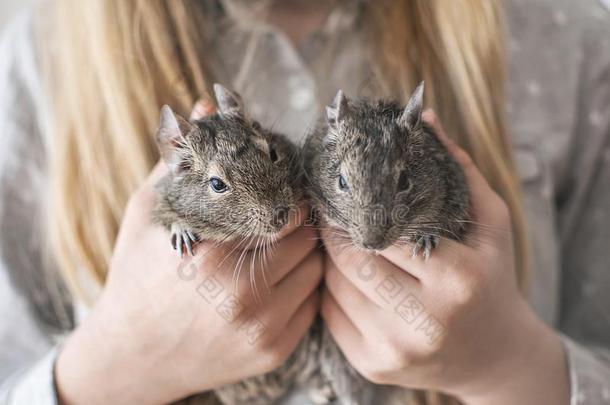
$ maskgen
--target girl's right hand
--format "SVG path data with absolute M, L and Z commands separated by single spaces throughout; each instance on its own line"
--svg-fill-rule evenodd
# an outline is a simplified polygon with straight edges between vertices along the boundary
M 204 241 L 197 245 L 194 258 L 181 260 L 170 247 L 168 233 L 150 221 L 155 199 L 154 185 L 166 168 L 158 165 L 144 185 L 130 199 L 116 243 L 106 284 L 100 298 L 89 316 L 69 337 L 57 359 L 55 372 L 57 389 L 62 404 L 140 404 L 165 403 L 278 368 L 295 348 L 310 326 L 318 310 L 319 300 L 317 289 L 322 275 L 322 256 L 316 249 L 317 234 L 312 228 L 300 225 L 306 217 L 306 209 L 293 213 L 291 220 L 264 266 L 252 251 L 242 251 L 230 244 L 217 245 Z M 236 262 L 241 256 L 242 270 L 237 282 L 233 279 Z M 253 281 L 258 287 L 260 301 L 252 291 Z

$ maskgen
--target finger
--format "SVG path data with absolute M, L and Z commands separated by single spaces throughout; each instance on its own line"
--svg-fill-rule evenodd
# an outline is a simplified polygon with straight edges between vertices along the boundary
M 288 223 L 278 236 L 279 240 L 271 245 L 266 241 L 256 241 L 244 238 L 223 242 L 206 240 L 204 234 L 201 239 L 193 248 L 194 257 L 186 257 L 182 265 L 206 277 L 213 275 L 216 280 L 235 294 L 247 293 L 251 295 L 251 283 L 262 286 L 267 290 L 274 285 L 313 250 L 317 244 L 317 232 L 313 227 L 300 225 L 306 220 L 309 207 L 303 206 L 295 210 L 290 210 Z M 250 273 L 254 276 L 256 280 L 250 281 Z
M 165 163 L 160 160 L 153 168 L 150 173 L 148 177 L 145 181 L 144 186 L 152 187 L 164 176 L 168 173 L 168 169 Z
M 503 225 L 498 219 L 498 212 L 502 209 L 505 204 L 501 198 L 491 187 L 468 154 L 452 140 L 446 135 L 438 118 L 433 110 L 427 110 L 422 114 L 422 118 L 433 127 L 438 138 L 443 144 L 451 155 L 462 168 L 469 191 L 471 203 L 471 214 L 475 216 L 474 221 L 484 224 L 493 225 Z
M 329 263 L 325 266 L 324 285 L 339 307 L 354 326 L 360 331 L 361 335 L 365 335 L 370 331 L 371 327 L 375 328 L 375 325 L 381 325 L 382 320 L 388 319 L 387 311 L 371 300 L 350 282 L 336 267 L 329 259 Z
M 272 324 L 281 329 L 284 329 L 297 310 L 319 285 L 322 278 L 322 269 L 323 257 L 321 252 L 314 251 L 289 274 L 273 288 L 269 296 L 265 297 L 263 302 L 259 311 L 261 319 L 267 324 Z
M 455 241 L 447 239 L 442 239 L 431 255 L 426 259 L 420 256 L 413 256 L 412 249 L 406 246 L 394 245 L 387 248 L 380 252 L 380 255 L 397 267 L 404 269 L 408 269 L 409 273 L 414 275 L 422 284 L 433 283 L 444 276 L 447 268 L 446 263 L 451 262 L 463 254 L 468 247 Z
M 320 313 L 330 334 L 341 350 L 351 365 L 360 364 L 357 353 L 361 353 L 365 345 L 364 337 L 343 311 L 342 309 L 327 290 L 323 290 L 320 307 Z
M 317 315 L 320 305 L 320 295 L 318 291 L 314 291 L 301 305 L 297 310 L 286 326 L 284 331 L 278 334 L 276 339 L 271 345 L 276 353 L 283 359 L 279 362 L 272 360 L 272 363 L 277 363 L 282 364 L 285 359 L 291 354 L 309 331 Z
M 276 243 L 273 247 L 260 247 L 254 250 L 248 250 L 246 242 L 242 245 L 226 244 L 215 244 L 206 240 L 196 246 L 194 260 L 198 265 L 201 273 L 212 274 L 226 287 L 236 294 L 248 298 L 252 297 L 252 285 L 262 286 L 267 291 L 281 280 L 313 251 L 317 244 L 315 228 L 307 226 L 301 226 Z
M 311 208 L 307 205 L 301 205 L 294 208 L 290 208 L 288 212 L 288 218 L 287 225 L 281 230 L 277 236 L 277 239 L 281 239 L 285 237 L 303 225 L 308 217 Z
M 168 170 L 166 165 L 162 162 L 158 162 L 153 168 L 148 176 L 137 190 L 132 193 L 127 204 L 124 216 L 124 221 L 129 221 L 130 224 L 129 229 L 141 229 L 151 225 L 151 215 L 156 203 L 157 197 L 155 187 L 156 183 L 166 174 Z
M 341 250 L 324 236 L 326 231 L 322 230 L 322 235 L 329 257 L 340 272 L 368 298 L 382 308 L 391 310 L 393 303 L 393 297 L 406 291 L 419 291 L 421 287 L 419 280 L 411 273 L 409 267 L 403 268 L 397 267 L 382 256 L 367 254 L 363 252 L 348 250 Z
M 198 100 L 194 105 L 192 111 L 190 115 L 189 120 L 193 121 L 195 120 L 199 120 L 203 118 L 216 113 L 216 107 L 212 100 L 211 100 L 209 96 L 204 96 Z

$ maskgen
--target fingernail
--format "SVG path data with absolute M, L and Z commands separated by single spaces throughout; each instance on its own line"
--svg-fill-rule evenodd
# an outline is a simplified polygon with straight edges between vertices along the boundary
M 216 110 L 216 106 L 207 96 L 203 96 L 194 104 L 191 115 L 191 119 L 200 119 L 206 116 L 214 114 Z
M 428 118 L 432 120 L 435 120 L 436 116 L 434 111 L 432 108 L 428 108 L 421 114 L 425 117 L 423 118 Z

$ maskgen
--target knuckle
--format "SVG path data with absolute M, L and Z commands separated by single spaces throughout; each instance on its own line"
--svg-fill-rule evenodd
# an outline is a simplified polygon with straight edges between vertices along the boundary
M 397 371 L 405 369 L 412 365 L 412 358 L 411 354 L 406 351 L 399 343 L 391 340 L 388 344 L 388 349 L 384 356 L 385 370 L 390 370 Z
M 382 362 L 379 359 L 372 356 L 377 361 L 368 361 L 362 365 L 360 372 L 364 378 L 373 383 L 382 385 L 390 383 L 390 375 L 389 371 L 390 367 L 388 367 L 384 364 L 378 364 Z
M 391 380 L 391 375 L 407 368 L 411 365 L 411 356 L 403 351 L 401 346 L 391 339 L 386 339 L 376 350 L 376 356 L 368 356 L 362 361 L 360 373 L 368 380 L 377 384 L 388 384 Z
M 466 307 L 470 305 L 474 299 L 475 295 L 476 285 L 477 283 L 474 276 L 465 274 L 461 274 L 461 275 L 455 278 L 454 282 L 453 295 L 453 299 L 458 308 Z
M 440 333 L 432 339 L 427 339 L 419 350 L 419 357 L 426 360 L 428 362 L 432 359 L 437 358 L 443 351 L 447 344 L 447 340 L 448 334 L 446 330 Z
M 387 383 L 387 379 L 385 375 L 383 373 L 376 371 L 368 371 L 364 373 L 363 372 L 363 376 L 369 381 L 375 384 L 381 385 L 385 385 Z
M 269 372 L 278 368 L 285 362 L 291 352 L 278 345 L 271 345 L 267 344 L 261 349 L 260 358 L 262 362 L 261 366 L 264 372 Z
M 387 383 L 387 376 L 385 372 L 379 367 L 371 362 L 367 362 L 360 367 L 359 371 L 362 376 L 369 381 L 373 383 L 382 385 Z
M 156 199 L 156 194 L 153 188 L 143 186 L 133 192 L 128 201 L 127 206 L 128 211 L 140 210 L 144 207 L 151 206 Z

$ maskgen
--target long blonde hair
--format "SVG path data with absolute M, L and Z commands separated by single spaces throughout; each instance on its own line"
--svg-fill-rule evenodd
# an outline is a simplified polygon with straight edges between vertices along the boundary
M 214 55 L 211 40 L 214 24 L 213 7 L 201 7 L 208 3 L 197 0 L 61 0 L 54 3 L 56 45 L 49 54 L 47 71 L 55 108 L 51 167 L 52 193 L 50 237 L 57 262 L 73 292 L 83 294 L 76 268 L 84 269 L 103 286 L 118 229 L 128 197 L 147 175 L 158 158 L 153 138 L 160 105 L 168 102 L 180 113 L 187 114 L 194 101 L 208 90 L 210 79 L 206 67 Z M 449 134 L 467 150 L 490 183 L 508 204 L 512 215 L 518 278 L 522 283 L 527 270 L 527 240 L 518 180 L 515 174 L 504 114 L 505 96 L 505 57 L 502 7 L 500 0 L 383 0 L 364 2 L 363 24 L 370 38 L 371 61 L 383 83 L 385 95 L 404 100 L 422 79 L 426 80 L 428 105 L 434 108 Z M 445 399 L 423 393 L 417 403 L 444 403 Z

